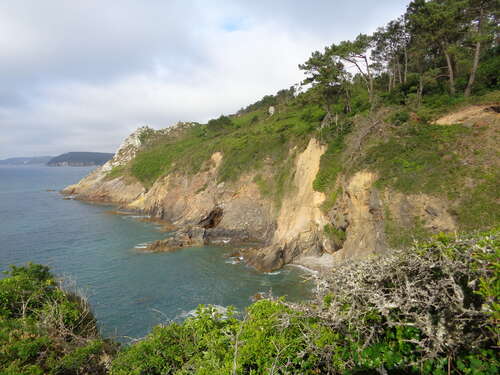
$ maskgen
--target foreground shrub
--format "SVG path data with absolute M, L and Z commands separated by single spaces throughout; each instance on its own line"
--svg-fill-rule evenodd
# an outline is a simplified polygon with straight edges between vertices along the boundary
M 164 326 L 156 327 L 147 338 L 120 353 L 113 363 L 112 375 L 139 374 L 250 374 L 295 373 L 300 374 L 319 373 L 321 360 L 314 352 L 314 347 L 305 333 L 314 319 L 306 319 L 301 313 L 297 314 L 281 301 L 262 300 L 252 305 L 242 321 L 237 320 L 231 311 L 223 315 L 212 307 L 200 307 L 195 317 L 188 318 L 183 324 L 174 323 Z
M 301 305 L 289 304 L 282 300 L 263 300 L 251 305 L 242 320 L 237 320 L 232 312 L 223 315 L 212 307 L 200 307 L 196 316 L 189 318 L 182 324 L 175 323 L 155 328 L 148 337 L 119 354 L 113 363 L 111 374 L 362 374 L 496 374 L 499 363 L 497 359 L 499 306 L 497 301 L 499 289 L 498 268 L 499 250 L 498 230 L 478 236 L 455 238 L 441 235 L 431 242 L 416 244 L 406 251 L 397 251 L 367 260 L 342 264 L 321 283 L 316 302 Z
M 323 283 L 320 295 L 323 305 L 320 309 L 310 311 L 307 315 L 320 319 L 321 323 L 328 326 L 338 337 L 325 354 L 333 359 L 331 371 L 363 369 L 379 370 L 383 373 L 405 369 L 405 373 L 444 374 L 448 373 L 485 374 L 496 374 L 499 365 L 496 351 L 500 337 L 498 328 L 499 310 L 498 297 L 500 289 L 499 272 L 500 247 L 497 230 L 478 236 L 454 238 L 443 234 L 431 242 L 416 244 L 408 250 L 396 251 L 368 260 L 346 263 L 330 274 Z
M 47 267 L 39 265 L 29 264 L 24 267 L 13 267 L 6 273 L 10 276 L 0 280 L 0 375 L 36 374 L 105 374 L 108 359 L 114 350 L 114 345 L 100 339 L 95 320 L 85 301 L 77 295 L 63 291 L 59 286 Z
M 213 307 L 199 306 L 196 315 L 184 321 L 156 327 L 147 337 L 127 347 L 119 353 L 109 365 L 114 346 L 98 337 L 94 322 L 82 300 L 63 292 L 45 267 L 32 265 L 12 269 L 8 278 L 0 281 L 0 374 L 110 374 L 117 375 L 196 374 L 497 374 L 500 364 L 498 360 L 500 306 L 497 299 L 500 291 L 499 271 L 500 263 L 499 229 L 479 235 L 456 237 L 441 235 L 428 242 L 415 244 L 407 250 L 399 250 L 361 261 L 353 261 L 342 264 L 319 282 L 317 299 L 304 304 L 291 304 L 282 299 L 258 301 L 249 307 L 243 317 L 238 318 L 233 310 L 221 311 Z

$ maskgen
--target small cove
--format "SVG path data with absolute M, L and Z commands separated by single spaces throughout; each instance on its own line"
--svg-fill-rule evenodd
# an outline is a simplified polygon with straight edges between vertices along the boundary
M 84 167 L 61 167 L 23 166 L 19 167 L 0 167 L 0 270 L 6 270 L 9 264 L 21 265 L 29 261 L 49 265 L 56 274 L 75 284 L 89 300 L 104 335 L 124 340 L 142 337 L 156 324 L 185 318 L 200 304 L 212 304 L 222 306 L 234 306 L 241 311 L 252 302 L 251 297 L 257 293 L 272 291 L 275 296 L 285 295 L 288 299 L 296 301 L 307 299 L 310 295 L 311 284 L 303 280 L 309 274 L 295 267 L 287 267 L 280 271 L 268 274 L 262 274 L 233 259 L 227 258 L 232 249 L 215 247 L 192 248 L 170 253 L 144 253 L 139 250 L 144 244 L 164 237 L 157 224 L 141 221 L 139 217 L 109 214 L 110 206 L 94 205 L 72 200 L 64 200 L 56 191 L 77 181 L 92 169 Z

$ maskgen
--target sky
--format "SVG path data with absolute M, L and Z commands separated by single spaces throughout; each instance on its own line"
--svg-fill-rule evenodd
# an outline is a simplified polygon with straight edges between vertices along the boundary
M 300 82 L 305 77 L 297 65 L 306 61 L 312 52 L 332 43 L 354 38 L 358 33 L 369 33 L 405 12 L 409 0 L 172 0 L 0 0 L 0 159 L 11 157 L 53 155 L 73 151 L 114 152 L 124 138 L 139 126 L 146 125 L 159 129 L 184 121 L 204 122 L 222 114 L 231 114 L 267 95 Z

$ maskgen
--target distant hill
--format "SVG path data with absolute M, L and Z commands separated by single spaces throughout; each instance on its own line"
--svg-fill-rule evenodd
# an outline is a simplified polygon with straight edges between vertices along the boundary
M 20 157 L 10 158 L 2 160 L 0 160 L 0 165 L 28 165 L 41 164 L 45 164 L 54 157 L 52 156 L 41 156 L 37 157 Z
M 110 153 L 84 152 L 68 152 L 70 153 L 65 153 L 58 156 L 54 157 L 47 162 L 47 165 L 52 166 L 85 166 L 102 165 L 112 158 L 114 154 Z

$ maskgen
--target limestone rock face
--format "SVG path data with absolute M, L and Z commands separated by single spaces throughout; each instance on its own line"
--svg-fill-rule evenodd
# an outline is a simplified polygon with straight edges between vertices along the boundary
M 276 228 L 270 246 L 244 255 L 249 263 L 259 270 L 270 271 L 280 268 L 285 264 L 290 263 L 300 256 L 306 254 L 320 255 L 325 251 L 332 251 L 331 246 L 324 237 L 323 230 L 328 221 L 320 208 L 325 199 L 324 194 L 313 190 L 313 182 L 319 170 L 320 160 L 326 148 L 315 139 L 311 139 L 306 149 L 296 157 L 293 185 L 284 198 L 276 222 Z
M 346 235 L 346 239 L 341 249 L 334 256 L 340 259 L 351 258 L 363 256 L 368 254 L 382 251 L 385 247 L 383 213 L 379 193 L 373 186 L 376 179 L 376 174 L 366 171 L 362 171 L 357 173 L 351 178 L 346 187 L 344 194 L 344 199 L 337 205 L 334 216 L 334 220 L 339 226 L 341 230 L 345 230 Z
M 379 253 L 389 250 L 385 232 L 385 226 L 388 221 L 392 221 L 402 228 L 411 228 L 417 220 L 426 230 L 433 233 L 442 232 L 450 232 L 456 230 L 456 224 L 449 212 L 447 203 L 441 199 L 423 194 L 407 195 L 389 190 L 380 191 L 373 185 L 377 178 L 376 174 L 369 171 L 361 171 L 356 173 L 344 184 L 343 193 L 329 214 L 330 220 L 334 227 L 345 232 L 345 240 L 338 250 L 332 254 L 336 261 Z
M 155 131 L 147 126 L 139 128 L 130 135 L 124 140 L 111 160 L 107 162 L 102 166 L 96 169 L 78 183 L 67 187 L 61 193 L 74 195 L 79 199 L 91 201 L 98 201 L 122 204 L 127 204 L 135 200 L 145 192 L 145 188 L 137 180 L 130 180 L 124 177 L 119 177 L 111 180 L 106 178 L 108 173 L 114 168 L 125 165 L 134 158 L 141 146 L 145 135 Z
M 111 171 L 115 167 L 122 166 L 126 164 L 130 161 L 136 156 L 137 152 L 141 146 L 143 138 L 147 133 L 153 132 L 155 131 L 147 126 L 144 126 L 137 129 L 125 139 L 119 147 L 115 154 L 113 158 L 107 162 L 102 166 L 102 172 L 107 172 Z
M 327 148 L 313 137 L 302 152 L 290 153 L 290 157 L 294 157 L 293 178 L 278 208 L 271 198 L 262 195 L 255 179 L 257 173 L 268 173 L 270 177 L 275 171 L 264 165 L 262 170 L 243 173 L 237 181 L 219 183 L 216 178 L 224 156 L 221 152 L 214 152 L 198 173 L 193 175 L 173 172 L 161 177 L 148 189 L 131 176 L 109 177 L 109 171 L 118 166 L 126 165 L 134 158 L 143 145 L 143 141 L 152 130 L 144 126 L 131 134 L 122 144 L 113 158 L 102 167 L 95 170 L 77 184 L 67 187 L 63 192 L 86 200 L 116 203 L 129 209 L 136 210 L 169 222 L 178 229 L 163 240 L 157 241 L 149 246 L 149 251 L 173 251 L 181 248 L 214 244 L 220 245 L 250 243 L 255 246 L 241 251 L 241 256 L 256 269 L 267 272 L 280 268 L 289 263 L 296 263 L 319 269 L 331 269 L 336 262 L 386 251 L 388 246 L 384 227 L 390 218 L 402 226 L 410 226 L 416 219 L 431 232 L 452 231 L 457 227 L 449 212 L 447 202 L 428 195 L 407 195 L 386 189 L 381 191 L 374 184 L 379 176 L 368 170 L 363 170 L 350 175 L 339 176 L 337 182 L 340 193 L 332 209 L 326 214 L 321 208 L 326 198 L 324 194 L 313 189 L 313 184 L 320 167 L 320 160 Z M 191 124 L 183 123 L 159 133 L 173 137 Z
M 269 116 L 273 116 L 275 112 L 275 108 L 274 106 L 270 106 L 268 109 L 268 112 Z

